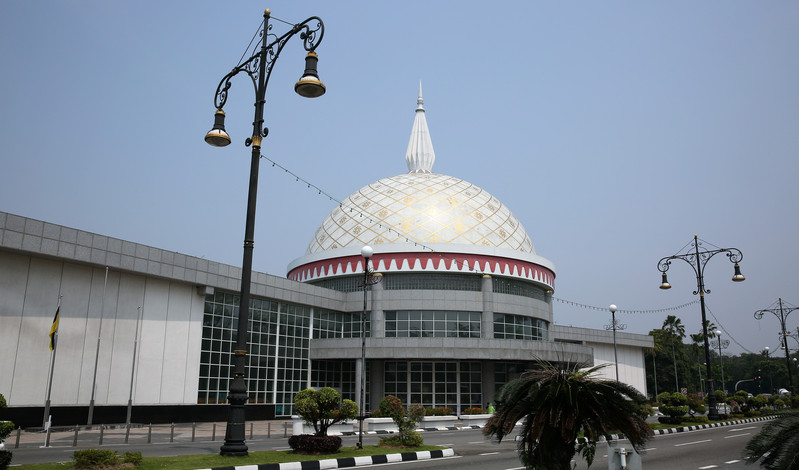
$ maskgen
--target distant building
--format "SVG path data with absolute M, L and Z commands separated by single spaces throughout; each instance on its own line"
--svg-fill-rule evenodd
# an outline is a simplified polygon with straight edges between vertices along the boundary
M 290 264 L 287 278 L 253 272 L 247 378 L 252 414 L 290 416 L 294 394 L 305 387 L 332 386 L 357 402 L 361 369 L 361 315 L 364 307 L 362 246 L 369 245 L 375 250 L 370 265 L 378 282 L 368 287 L 366 357 L 367 409 L 375 409 L 381 397 L 391 393 L 410 403 L 453 408 L 486 407 L 503 384 L 534 365 L 535 358 L 591 364 L 614 363 L 612 332 L 554 325 L 553 318 L 554 265 L 535 251 L 527 232 L 506 206 L 484 190 L 458 178 L 433 173 L 434 154 L 420 92 L 406 160 L 410 172 L 371 183 L 352 194 L 325 219 L 312 238 L 307 253 Z M 17 419 L 40 423 L 50 366 L 49 333 L 60 292 L 61 316 L 51 400 L 54 424 L 73 424 L 89 404 L 99 335 L 95 397 L 97 422 L 114 420 L 130 396 L 134 341 L 138 337 L 132 397 L 134 408 L 166 421 L 182 417 L 197 420 L 219 416 L 232 374 L 232 353 L 236 332 L 240 268 L 0 211 L 0 387 Z M 620 379 L 646 393 L 644 350 L 653 346 L 651 336 L 617 332 Z M 604 375 L 614 377 L 614 367 L 607 367 Z

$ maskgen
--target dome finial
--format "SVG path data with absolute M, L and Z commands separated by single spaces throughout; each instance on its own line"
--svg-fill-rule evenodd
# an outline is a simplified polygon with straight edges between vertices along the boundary
M 426 120 L 422 94 L 422 86 L 420 80 L 419 89 L 419 94 L 417 100 L 417 106 L 409 143 L 406 152 L 406 162 L 411 173 L 431 173 L 433 164 L 435 160 L 435 156 Z

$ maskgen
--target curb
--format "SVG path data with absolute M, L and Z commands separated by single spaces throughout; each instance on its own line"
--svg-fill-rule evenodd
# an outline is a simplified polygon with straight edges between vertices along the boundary
M 718 423 L 704 424 L 692 426 L 683 426 L 674 428 L 655 430 L 653 436 L 671 434 L 694 431 L 711 428 L 727 426 L 743 424 L 751 422 L 764 421 L 772 419 L 774 418 L 771 416 L 767 417 L 759 417 L 740 420 L 722 422 Z M 624 434 L 610 434 L 610 440 L 616 440 L 625 439 Z M 577 439 L 577 443 L 588 442 L 587 438 L 582 437 Z M 603 437 L 600 437 L 599 442 L 607 440 Z
M 772 419 L 774 418 L 770 416 L 768 417 L 760 417 L 744 419 L 742 420 L 728 421 L 717 423 L 705 424 L 690 426 L 683 426 L 675 428 L 656 430 L 654 431 L 654 435 L 660 435 L 678 433 L 726 426 L 743 424 L 751 422 L 764 421 Z
M 421 432 L 446 431 L 468 430 L 475 429 L 481 429 L 483 426 L 470 426 L 456 427 L 453 426 L 449 427 L 438 427 L 418 428 L 414 431 Z M 376 431 L 364 431 L 363 435 L 381 435 L 394 434 L 398 431 L 388 430 L 378 430 Z M 327 434 L 330 436 L 356 436 L 360 433 L 356 431 L 345 431 L 343 432 L 333 432 Z
M 314 460 L 299 462 L 289 462 L 277 464 L 264 464 L 235 466 L 217 467 L 209 469 L 199 469 L 202 470 L 319 470 L 354 467 L 369 465 L 422 460 L 437 458 L 450 457 L 454 456 L 454 452 L 452 448 L 447 449 L 428 451 L 388 454 L 336 459 Z

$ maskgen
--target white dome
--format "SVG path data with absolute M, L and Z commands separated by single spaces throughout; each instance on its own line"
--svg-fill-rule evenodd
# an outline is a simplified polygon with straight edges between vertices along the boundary
M 370 259 L 374 269 L 382 273 L 410 272 L 473 273 L 510 277 L 535 282 L 549 288 L 554 286 L 555 272 L 551 262 L 537 255 L 526 231 L 510 210 L 488 192 L 461 179 L 432 172 L 435 156 L 427 124 L 420 85 L 416 111 L 406 156 L 409 173 L 383 179 L 362 188 L 343 201 L 325 219 L 315 233 L 304 255 L 288 265 L 288 278 L 302 282 L 353 275 L 364 270 L 361 247 L 369 244 L 375 253 Z
M 309 244 L 306 255 L 347 247 L 361 247 L 368 244 L 378 250 L 381 244 L 402 243 L 436 244 L 442 243 L 501 248 L 535 255 L 533 245 L 523 226 L 507 207 L 486 191 L 461 179 L 433 173 L 409 173 L 386 178 L 364 187 L 351 195 L 327 216 Z

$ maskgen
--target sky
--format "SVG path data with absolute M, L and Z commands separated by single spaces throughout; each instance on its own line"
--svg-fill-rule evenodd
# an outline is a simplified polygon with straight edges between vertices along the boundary
M 318 69 L 328 93 L 314 100 L 296 96 L 292 86 L 302 74 L 305 52 L 298 37 L 290 39 L 275 65 L 266 95 L 264 154 L 280 166 L 261 161 L 253 269 L 284 277 L 289 262 L 303 255 L 314 232 L 337 203 L 307 183 L 340 200 L 373 181 L 408 171 L 404 160 L 421 81 L 429 127 L 436 154 L 435 172 L 464 179 L 492 193 L 520 219 L 539 254 L 556 265 L 554 316 L 556 324 L 602 329 L 611 322 L 607 305 L 618 305 L 617 319 L 631 332 L 646 334 L 672 313 L 682 320 L 688 333 L 699 333 L 701 321 L 694 271 L 686 262 L 675 261 L 668 272 L 672 290 L 660 291 L 659 259 L 678 253 L 698 234 L 705 249 L 740 248 L 744 283 L 732 283 L 733 266 L 722 253 L 705 265 L 708 316 L 731 342 L 725 354 L 779 349 L 779 320 L 771 313 L 756 321 L 754 313 L 783 301 L 799 306 L 798 278 L 799 126 L 799 3 L 791 1 L 552 2 L 532 1 L 346 1 L 131 2 L 95 0 L 61 2 L 34 0 L 5 3 L 0 18 L 0 84 L 5 96 L 0 128 L 0 210 L 237 266 L 241 265 L 250 152 L 242 143 L 251 133 L 255 92 L 244 74 L 234 78 L 225 109 L 232 145 L 219 150 L 202 141 L 213 122 L 213 97 L 220 79 L 238 63 L 269 7 L 274 17 L 294 24 L 316 15 L 325 22 Z M 799 312 L 787 317 L 787 328 L 797 332 Z M 288 26 L 273 20 L 273 33 L 282 34 Z

